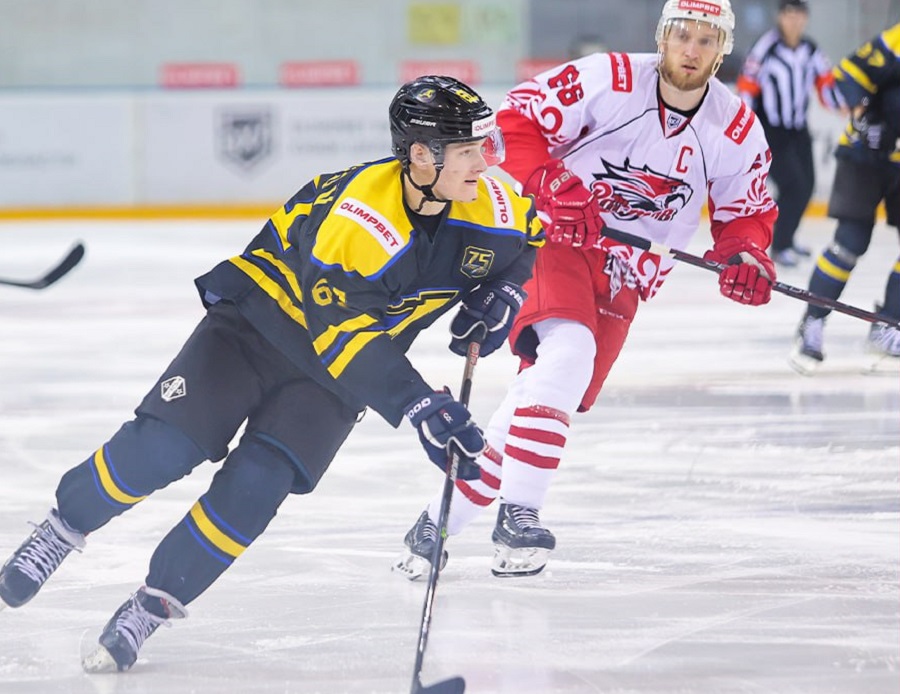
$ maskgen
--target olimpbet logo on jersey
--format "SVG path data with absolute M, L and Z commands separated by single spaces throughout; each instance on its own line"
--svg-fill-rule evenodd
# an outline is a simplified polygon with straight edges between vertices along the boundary
M 370 234 L 390 256 L 394 256 L 405 244 L 403 237 L 387 219 L 374 209 L 358 199 L 348 197 L 341 202 L 334 212 L 339 215 L 352 220 Z

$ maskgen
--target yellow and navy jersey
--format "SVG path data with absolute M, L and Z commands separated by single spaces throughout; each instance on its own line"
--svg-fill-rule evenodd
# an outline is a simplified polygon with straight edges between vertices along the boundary
M 838 155 L 857 159 L 874 155 L 873 148 L 894 163 L 900 164 L 900 152 L 896 141 L 900 136 L 900 57 L 900 22 L 862 46 L 854 53 L 840 61 L 833 71 L 836 85 L 850 106 L 866 104 L 866 118 L 869 125 L 877 127 L 878 144 L 871 143 L 872 132 L 867 136 L 855 127 L 853 120 L 847 125 L 838 142 Z
M 544 243 L 544 233 L 534 213 L 531 199 L 518 196 L 506 182 L 482 175 L 476 201 L 449 203 L 431 229 L 404 202 L 400 162 L 391 158 L 315 177 L 274 214 L 242 254 L 222 263 L 195 281 L 206 304 L 222 300 L 231 301 L 260 332 L 305 371 L 357 410 L 369 405 L 396 427 L 402 419 L 405 405 L 432 390 L 405 356 L 415 337 L 480 284 L 501 278 L 520 285 L 530 278 L 536 249 Z

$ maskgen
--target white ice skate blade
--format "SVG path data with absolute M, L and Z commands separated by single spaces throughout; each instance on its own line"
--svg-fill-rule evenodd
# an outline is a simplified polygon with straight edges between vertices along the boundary
M 551 550 L 543 548 L 522 548 L 514 549 L 503 545 L 495 544 L 495 553 L 493 559 L 491 572 L 496 577 L 532 576 L 541 572 L 548 562 Z
M 794 370 L 802 375 L 810 376 L 816 373 L 822 362 L 812 358 L 795 349 L 788 357 L 788 363 Z
M 391 568 L 392 572 L 396 573 L 411 581 L 414 581 L 429 573 L 431 568 L 430 562 L 422 557 L 409 552 L 407 552 L 396 560 Z
M 115 673 L 119 671 L 117 663 L 104 646 L 96 645 L 95 649 L 82 657 L 82 667 L 85 673 L 92 674 Z
M 86 629 L 81 636 L 80 647 L 81 663 L 84 672 L 90 674 L 115 673 L 119 672 L 118 665 L 106 648 L 99 644 L 100 631 L 92 629 Z
M 900 374 L 900 357 L 888 355 L 873 352 L 869 355 L 870 359 L 868 364 L 863 368 L 861 372 L 866 375 L 891 375 L 895 376 Z

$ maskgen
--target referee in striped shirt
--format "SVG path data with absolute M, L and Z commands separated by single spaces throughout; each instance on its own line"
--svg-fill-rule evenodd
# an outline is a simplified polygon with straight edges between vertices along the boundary
M 811 139 L 807 124 L 810 95 L 814 86 L 822 104 L 829 109 L 844 109 L 843 98 L 835 87 L 829 60 L 810 38 L 804 36 L 809 10 L 807 0 L 780 0 L 776 27 L 766 32 L 753 46 L 747 56 L 737 81 L 737 89 L 740 96 L 757 114 L 764 129 L 773 157 L 769 175 L 776 185 L 779 215 L 774 227 L 771 253 L 775 262 L 786 267 L 796 266 L 801 258 L 810 255 L 809 250 L 795 246 L 794 236 L 812 194 L 815 180 Z

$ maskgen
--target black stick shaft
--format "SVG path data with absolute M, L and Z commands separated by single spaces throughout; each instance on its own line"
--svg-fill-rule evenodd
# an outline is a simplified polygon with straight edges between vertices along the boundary
M 458 471 L 459 455 L 451 446 L 442 492 L 438 523 L 438 535 L 433 552 L 420 625 L 411 694 L 420 694 L 432 688 L 423 688 L 421 681 L 421 672 L 430 629 L 434 601 L 440 570 L 441 559 L 446 538 L 450 507 Z M 482 328 L 473 338 L 468 347 L 459 400 L 463 405 L 468 406 L 472 385 L 473 374 L 480 354 L 480 346 L 485 336 L 485 332 Z M 462 682 L 462 678 L 455 678 L 446 685 Z
M 900 328 L 900 320 L 895 319 L 818 295 L 801 288 L 777 281 L 772 284 L 772 290 L 819 307 L 840 312 L 873 323 L 882 323 Z M 668 247 L 640 236 L 608 227 L 604 227 L 603 235 L 641 249 L 663 256 L 667 256 L 679 261 L 718 273 L 721 273 L 725 266 L 718 262 L 707 260 L 689 253 Z

